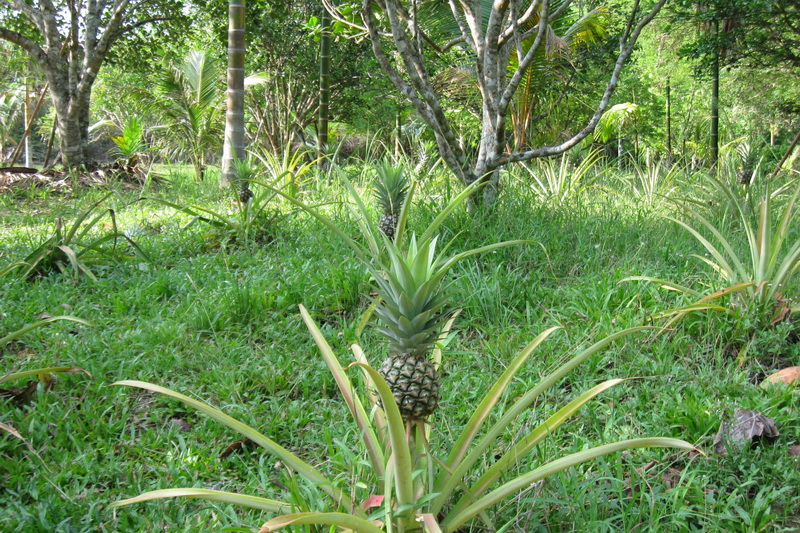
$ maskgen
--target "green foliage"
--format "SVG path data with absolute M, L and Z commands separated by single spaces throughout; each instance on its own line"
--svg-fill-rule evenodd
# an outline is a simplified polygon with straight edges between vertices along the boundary
M 123 125 L 119 135 L 112 135 L 110 139 L 114 142 L 115 146 L 111 153 L 115 157 L 130 163 L 136 157 L 148 149 L 147 145 L 144 140 L 144 127 L 141 118 L 133 115 L 127 119 Z
M 582 14 L 568 10 L 552 21 L 547 44 L 537 55 L 525 74 L 519 90 L 515 94 L 509 117 L 513 130 L 516 150 L 530 149 L 537 143 L 554 136 L 558 130 L 554 128 L 550 120 L 544 121 L 545 117 L 550 118 L 555 108 L 561 105 L 565 92 L 572 91 L 569 80 L 574 73 L 578 54 L 603 41 L 608 35 L 609 15 L 607 6 L 599 6 Z M 533 43 L 533 36 L 522 42 L 522 49 L 525 53 Z M 518 66 L 518 56 L 512 51 L 510 65 L 511 70 Z M 538 23 L 538 16 L 529 22 L 532 28 Z M 550 9 L 557 9 L 561 2 L 554 2 Z
M 276 456 L 301 477 L 328 495 L 330 501 L 327 511 L 300 512 L 290 503 L 221 491 L 189 488 L 155 491 L 114 503 L 115 507 L 156 499 L 180 496 L 218 501 L 260 509 L 282 515 L 266 522 L 261 530 L 274 531 L 295 525 L 332 526 L 371 533 L 417 530 L 419 520 L 444 533 L 457 531 L 478 516 L 491 529 L 497 529 L 484 512 L 531 485 L 565 470 L 611 453 L 645 447 L 671 447 L 687 450 L 696 449 L 687 442 L 669 438 L 640 438 L 599 446 L 553 460 L 540 460 L 538 466 L 521 474 L 515 471 L 520 459 L 532 453 L 543 440 L 600 393 L 624 381 L 619 379 L 604 382 L 578 396 L 539 424 L 481 474 L 480 465 L 484 455 L 492 451 L 496 439 L 508 429 L 517 425 L 517 418 L 543 394 L 582 362 L 617 339 L 647 328 L 634 328 L 617 333 L 585 349 L 543 379 L 509 407 L 480 439 L 475 439 L 517 373 L 537 347 L 558 328 L 550 328 L 538 336 L 516 357 L 479 404 L 445 461 L 439 465 L 430 458 L 429 433 L 422 422 L 404 422 L 388 384 L 366 361 L 360 346 L 352 346 L 357 362 L 352 365 L 360 368 L 372 393 L 365 398 L 359 397 L 349 377 L 317 325 L 301 305 L 301 313 L 331 372 L 357 426 L 369 463 L 364 476 L 355 479 L 353 490 L 366 487 L 371 496 L 379 495 L 382 511 L 371 516 L 318 470 L 261 433 L 202 402 L 163 387 L 139 381 L 123 381 L 117 383 L 162 393 L 202 412 L 255 442 Z M 478 468 L 478 480 L 468 487 L 463 486 L 464 475 Z M 368 416 L 367 405 L 371 405 L 374 418 Z
M 661 162 L 649 164 L 634 164 L 634 174 L 628 178 L 622 178 L 634 196 L 640 200 L 644 205 L 651 207 L 657 204 L 658 200 L 668 199 L 677 188 L 679 178 L 683 175 L 685 168 L 681 163 L 675 163 L 671 166 Z
M 21 92 L 19 89 L 13 92 L 6 92 L 0 93 L 0 161 L 5 161 L 5 146 L 8 141 L 16 145 L 16 142 L 12 135 L 12 130 L 15 124 L 20 119 L 22 107 L 19 96 Z
M 269 151 L 257 152 L 253 154 L 262 164 L 268 177 L 267 181 L 272 186 L 293 197 L 299 197 L 304 187 L 312 178 L 312 172 L 319 159 L 311 159 L 308 150 L 296 150 L 287 144 L 279 155 Z
M 800 45 L 800 31 L 793 23 L 800 11 L 796 3 L 791 0 L 702 0 L 698 1 L 680 0 L 672 6 L 678 21 L 691 21 L 704 29 L 717 24 L 718 30 L 714 32 L 708 31 L 699 33 L 696 39 L 683 47 L 682 53 L 690 57 L 701 57 L 707 65 L 716 50 L 727 64 L 743 63 L 760 68 L 768 66 L 800 67 L 800 59 L 796 53 Z
M 626 102 L 627 103 L 616 104 L 603 113 L 594 134 L 596 140 L 607 142 L 613 139 L 618 139 L 622 137 L 624 128 L 636 119 L 639 115 L 639 107 L 636 103 Z
M 157 199 L 161 203 L 193 218 L 186 228 L 198 222 L 206 223 L 213 231 L 202 236 L 209 248 L 231 245 L 247 248 L 254 244 L 263 244 L 272 239 L 277 223 L 278 213 L 272 211 L 273 201 L 277 195 L 273 187 L 280 187 L 280 177 L 270 182 L 259 181 L 256 177 L 259 173 L 252 159 L 236 160 L 235 165 L 238 178 L 236 183 L 232 183 L 229 189 L 230 194 L 229 203 L 234 205 L 233 212 L 217 210 L 199 204 L 183 205 L 167 200 Z M 243 183 L 247 183 L 247 188 L 242 188 Z
M 0 270 L 0 279 L 13 273 L 29 280 L 46 276 L 56 272 L 69 273 L 75 278 L 85 275 L 94 281 L 98 281 L 83 258 L 90 253 L 97 253 L 117 258 L 125 257 L 117 245 L 119 240 L 125 240 L 139 257 L 149 261 L 146 253 L 128 236 L 117 229 L 116 214 L 112 207 L 98 211 L 100 207 L 113 193 L 109 193 L 78 214 L 70 225 L 61 218 L 56 218 L 54 232 L 46 239 L 34 248 L 22 261 L 16 262 Z M 102 236 L 95 236 L 91 232 L 106 216 L 110 221 L 112 232 Z M 105 247 L 106 243 L 112 243 L 111 248 Z
M 160 80 L 154 104 L 164 122 L 153 128 L 163 136 L 167 144 L 166 151 L 170 158 L 187 157 L 194 167 L 196 180 L 203 179 L 209 155 L 219 148 L 222 136 L 219 105 L 220 89 L 219 69 L 212 57 L 203 51 L 193 51 L 186 56 L 181 65 L 171 65 Z
M 695 303 L 668 313 L 674 317 L 671 322 L 692 311 L 709 309 L 724 310 L 747 325 L 745 329 L 754 330 L 767 328 L 783 320 L 791 313 L 797 312 L 800 308 L 786 293 L 792 287 L 794 278 L 800 269 L 800 239 L 786 242 L 793 224 L 795 204 L 800 194 L 800 184 L 790 195 L 778 216 L 778 224 L 772 222 L 775 197 L 768 191 L 759 198 L 755 222 L 752 213 L 735 188 L 709 176 L 709 181 L 724 202 L 728 202 L 733 210 L 734 223 L 731 227 L 744 232 L 747 241 L 742 250 L 732 233 L 727 235 L 724 227 L 718 226 L 694 209 L 686 209 L 699 226 L 671 217 L 666 217 L 691 233 L 706 250 L 707 255 L 693 255 L 708 266 L 721 283 L 715 283 L 709 294 L 668 281 L 644 277 L 628 278 L 653 281 L 669 289 L 685 293 L 696 299 Z M 723 308 L 713 303 L 731 296 L 729 305 Z
M 560 163 L 556 164 L 553 159 L 538 160 L 531 163 L 521 163 L 521 167 L 530 175 L 530 180 L 525 180 L 539 199 L 556 205 L 560 205 L 575 197 L 592 186 L 599 176 L 597 172 L 592 173 L 601 159 L 602 154 L 599 149 L 588 154 L 575 168 L 570 162 L 566 153 L 561 156 Z

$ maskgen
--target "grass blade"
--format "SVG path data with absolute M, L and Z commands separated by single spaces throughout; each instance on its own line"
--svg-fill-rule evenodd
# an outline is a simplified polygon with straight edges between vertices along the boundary
M 353 385 L 324 336 L 304 306 L 300 305 L 300 311 L 303 319 L 322 354 L 324 359 L 336 382 L 342 396 L 358 426 L 366 447 L 373 467 L 379 477 L 383 477 L 385 473 L 385 458 L 378 439 L 361 401 L 354 391 Z
M 259 531 L 259 533 L 267 533 L 277 531 L 284 528 L 297 525 L 318 525 L 331 526 L 331 531 L 338 529 L 358 533 L 385 533 L 384 530 L 377 527 L 366 520 L 343 513 L 328 513 L 309 512 L 290 514 L 275 518 L 265 523 Z
M 307 480 L 317 485 L 337 503 L 349 509 L 354 509 L 352 501 L 346 494 L 337 488 L 317 470 L 294 454 L 251 427 L 233 418 L 219 410 L 203 402 L 161 386 L 146 382 L 131 380 L 124 380 L 111 384 L 141 388 L 169 396 L 203 413 L 233 430 L 250 439 L 278 457 L 290 468 L 294 470 Z
M 547 338 L 561 327 L 552 327 L 541 333 L 522 350 L 508 366 L 504 372 L 487 393 L 470 418 L 456 443 L 454 445 L 442 471 L 435 482 L 433 492 L 440 494 L 435 505 L 435 510 L 439 511 L 462 478 L 458 475 L 451 476 L 448 472 L 453 471 L 466 454 L 469 447 L 492 410 L 516 374 L 536 348 Z
M 606 390 L 626 380 L 622 379 L 612 379 L 599 384 L 580 395 L 564 406 L 525 436 L 490 467 L 472 486 L 467 493 L 471 495 L 481 495 L 494 483 L 506 474 L 508 470 L 529 454 L 537 444 L 559 427 L 591 400 Z M 463 497 L 450 512 L 457 513 L 471 501 Z
M 683 440 L 668 438 L 641 438 L 622 441 L 593 448 L 565 456 L 533 470 L 501 486 L 467 507 L 457 514 L 450 514 L 440 525 L 445 533 L 455 531 L 469 520 L 481 512 L 521 490 L 551 475 L 602 456 L 625 450 L 648 447 L 668 447 L 681 449 L 689 451 L 698 449 Z
M 497 439 L 534 400 L 588 358 L 618 339 L 639 331 L 659 329 L 651 326 L 639 326 L 620 331 L 608 336 L 581 352 L 540 381 L 538 385 L 530 390 L 514 403 L 510 409 L 496 422 L 492 426 L 465 458 L 457 464 L 452 465 L 453 469 L 451 476 L 452 480 L 460 480 L 483 456 L 486 450 L 495 443 Z M 444 503 L 444 499 L 437 499 L 433 512 L 438 514 Z M 436 487 L 444 493 L 446 488 Z M 448 487 L 455 481 L 451 481 Z
M 158 499 L 173 498 L 199 499 L 237 505 L 275 513 L 284 513 L 292 510 L 292 506 L 284 502 L 248 495 L 244 495 L 230 492 L 196 488 L 175 488 L 150 491 L 131 498 L 114 502 L 109 505 L 110 509 Z
M 40 368 L 13 373 L 0 377 L 0 384 L 9 381 L 28 378 L 29 377 L 40 376 L 51 373 L 75 373 L 80 372 L 92 376 L 86 371 L 79 367 L 48 367 L 46 368 Z
M 81 324 L 85 326 L 91 326 L 90 323 L 82 319 L 71 316 L 65 315 L 63 316 L 56 316 L 47 318 L 32 324 L 30 324 L 1 338 L 0 339 L 0 348 L 4 347 L 8 343 L 33 330 L 53 322 L 64 320 Z
M 391 390 L 383 377 L 372 367 L 359 363 L 352 363 L 368 373 L 373 382 L 380 397 L 386 417 L 388 432 L 392 450 L 392 457 L 398 506 L 412 505 L 414 501 L 414 495 L 412 475 L 413 467 L 409 445 L 406 436 L 405 424 Z

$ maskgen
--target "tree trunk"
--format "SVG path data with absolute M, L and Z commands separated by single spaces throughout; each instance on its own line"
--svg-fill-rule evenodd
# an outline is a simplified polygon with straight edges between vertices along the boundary
M 322 158 L 328 155 L 328 131 L 329 121 L 330 87 L 331 45 L 332 38 L 331 31 L 331 15 L 323 5 L 321 20 L 322 31 L 320 41 L 320 56 L 319 99 L 318 122 L 318 157 Z M 323 168 L 327 167 L 326 162 L 321 159 Z
M 226 187 L 235 182 L 237 178 L 234 161 L 246 158 L 246 145 L 244 121 L 244 106 L 245 92 L 244 88 L 245 66 L 245 24 L 246 0 L 229 0 L 228 14 L 229 20 L 228 43 L 227 94 L 227 111 L 220 187 Z M 240 183 L 239 188 L 244 189 L 248 188 L 248 183 Z
M 88 165 L 87 157 L 90 95 L 94 83 L 111 45 L 123 33 L 122 24 L 131 0 L 116 0 L 109 2 L 88 1 L 81 9 L 74 1 L 67 6 L 56 6 L 51 0 L 30 4 L 20 0 L 4 3 L 7 7 L 25 17 L 39 32 L 38 40 L 8 28 L 0 26 L 0 38 L 23 48 L 38 64 L 47 77 L 55 110 L 63 162 L 69 169 Z
M 499 168 L 509 163 L 557 155 L 569 150 L 592 133 L 616 89 L 622 67 L 630 55 L 642 30 L 660 10 L 667 0 L 658 0 L 650 12 L 638 12 L 640 3 L 636 2 L 620 41 L 619 54 L 604 92 L 595 110 L 582 128 L 561 144 L 536 148 L 506 149 L 503 136 L 510 105 L 536 55 L 547 45 L 550 23 L 569 9 L 570 1 L 551 4 L 549 0 L 531 3 L 522 15 L 516 11 L 516 2 L 500 0 L 493 2 L 487 13 L 482 13 L 478 3 L 451 0 L 449 4 L 461 35 L 439 48 L 430 37 L 421 35 L 415 9 L 409 14 L 400 0 L 362 0 L 362 15 L 375 56 L 381 68 L 433 131 L 441 157 L 450 170 L 466 185 L 478 180 L 487 182 L 482 194 L 483 203 L 490 207 L 496 200 L 498 191 Z M 475 159 L 459 145 L 458 138 L 445 113 L 419 44 L 424 40 L 440 50 L 461 44 L 472 52 L 482 102 L 481 135 Z M 516 43 L 530 39 L 531 44 L 524 54 L 520 50 L 514 67 L 510 68 L 510 58 Z M 399 59 L 391 58 L 382 44 L 388 31 Z M 380 23 L 374 12 L 379 3 L 383 11 Z M 474 197 L 473 207 L 479 201 Z
M 400 100 L 396 101 L 395 114 L 395 134 L 394 151 L 395 157 L 400 157 L 402 150 L 402 123 L 401 106 L 399 101 Z
M 671 117 L 671 83 L 670 76 L 667 76 L 666 81 L 666 136 L 667 164 L 671 167 L 673 158 L 672 151 Z
M 720 63 L 720 50 L 715 46 L 712 64 L 712 84 L 711 107 L 710 139 L 711 143 L 710 149 L 711 155 L 711 161 L 710 161 L 712 172 L 717 173 L 719 153 L 719 79 L 720 73 L 719 69 Z M 715 21 L 714 30 L 715 38 L 719 33 L 719 23 Z
M 31 148 L 29 126 L 28 126 L 31 122 L 30 103 L 30 64 L 28 70 L 28 74 L 25 80 L 24 115 L 24 124 L 26 125 L 26 129 L 23 137 L 24 145 L 25 166 L 29 168 L 32 166 Z
M 68 88 L 61 77 L 48 75 L 50 80 L 51 94 L 56 114 L 57 128 L 61 153 L 61 162 L 66 168 L 75 169 L 89 165 L 88 156 L 88 139 L 89 105 L 88 99 L 84 102 L 71 96 Z

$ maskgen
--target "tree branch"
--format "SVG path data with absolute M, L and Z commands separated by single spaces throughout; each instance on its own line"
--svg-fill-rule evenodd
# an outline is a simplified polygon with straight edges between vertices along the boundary
M 19 11 L 26 15 L 42 34 L 44 32 L 44 28 L 41 16 L 33 7 L 22 0 L 14 0 L 13 3 L 6 0 L 1 0 L 0 5 L 5 5 L 10 9 Z
M 21 47 L 39 63 L 40 65 L 46 63 L 47 57 L 45 53 L 37 43 L 31 39 L 15 31 L 0 27 L 0 38 Z
M 653 8 L 635 27 L 631 33 L 631 28 L 635 22 L 634 14 L 638 9 L 638 0 L 636 0 L 629 23 L 620 45 L 620 52 L 616 62 L 614 70 L 599 104 L 595 112 L 585 127 L 570 139 L 558 145 L 543 147 L 526 151 L 509 154 L 500 157 L 496 162 L 498 166 L 513 162 L 524 161 L 540 157 L 544 157 L 561 154 L 573 147 L 593 132 L 616 89 L 624 62 L 629 58 L 642 30 L 655 16 L 661 9 L 667 0 L 660 0 Z
M 363 0 L 362 7 L 362 16 L 369 34 L 374 54 L 382 69 L 404 96 L 409 99 L 425 121 L 434 131 L 441 154 L 449 166 L 456 172 L 463 168 L 464 160 L 456 142 L 455 137 L 440 108 L 438 116 L 426 101 L 403 78 L 394 67 L 383 49 L 372 9 L 371 0 Z M 385 10 L 389 10 L 389 6 L 385 6 Z M 463 170 L 461 170 L 461 176 L 463 180 Z M 415 69 L 411 68 L 413 74 Z M 439 119 L 443 119 L 443 124 Z
M 507 85 L 500 99 L 498 106 L 498 110 L 501 116 L 505 114 L 512 98 L 518 87 L 524 75 L 531 63 L 535 55 L 539 50 L 544 42 L 547 28 L 551 19 L 548 15 L 549 5 L 549 1 L 545 0 L 543 3 L 537 33 L 534 41 L 523 60 L 518 66 L 511 79 Z
M 177 17 L 153 17 L 143 20 L 137 22 L 137 23 L 122 27 L 116 32 L 115 39 L 116 39 L 142 26 L 156 22 L 161 22 L 166 21 L 173 20 Z

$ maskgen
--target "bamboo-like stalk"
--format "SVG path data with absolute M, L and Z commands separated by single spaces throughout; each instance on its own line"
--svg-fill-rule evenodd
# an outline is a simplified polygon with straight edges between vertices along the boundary
M 245 92 L 244 88 L 245 68 L 245 24 L 246 0 L 229 0 L 228 15 L 229 20 L 228 41 L 227 94 L 227 107 L 221 178 L 220 185 L 224 187 L 235 182 L 237 178 L 233 161 L 245 158 L 246 141 L 244 127 L 244 108 Z M 240 188 L 247 188 L 247 183 L 241 183 Z

